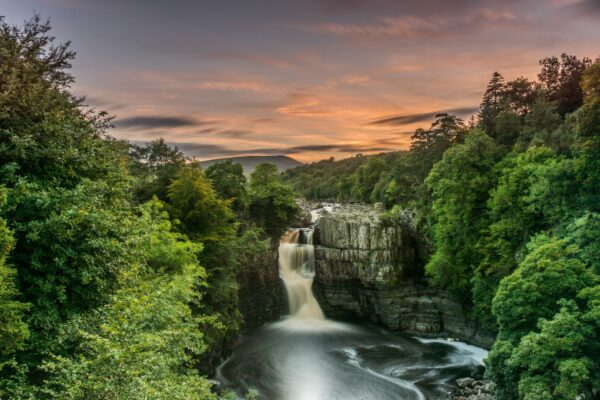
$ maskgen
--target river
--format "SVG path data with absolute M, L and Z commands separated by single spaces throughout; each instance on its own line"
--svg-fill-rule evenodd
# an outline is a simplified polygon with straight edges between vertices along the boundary
M 314 273 L 314 252 L 311 229 L 290 230 L 282 239 L 279 248 L 279 271 L 287 291 L 290 311 L 288 316 L 281 320 L 244 333 L 238 340 L 231 355 L 217 370 L 217 379 L 241 398 L 251 390 L 256 392 L 259 399 L 274 400 L 351 400 L 444 399 L 453 386 L 454 380 L 461 377 L 479 375 L 483 372 L 483 359 L 488 354 L 485 350 L 460 342 L 441 339 L 425 339 L 395 335 L 372 326 L 360 326 L 326 319 L 311 289 Z

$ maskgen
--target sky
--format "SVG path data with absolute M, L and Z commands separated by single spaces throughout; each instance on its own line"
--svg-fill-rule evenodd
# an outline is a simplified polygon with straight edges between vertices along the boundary
M 0 12 L 10 24 L 20 24 L 36 12 L 51 21 L 58 42 L 70 41 L 78 56 L 71 71 L 77 79 L 72 91 L 87 96 L 87 104 L 115 116 L 112 136 L 142 143 L 162 137 L 198 160 L 243 155 L 288 155 L 304 162 L 408 148 L 411 134 L 417 127 L 428 127 L 438 112 L 449 112 L 466 119 L 476 112 L 484 89 L 494 71 L 500 71 L 508 81 L 521 76 L 535 80 L 540 58 L 566 53 L 593 58 L 600 56 L 600 0 L 461 0 L 447 1 L 411 0 L 0 0 Z

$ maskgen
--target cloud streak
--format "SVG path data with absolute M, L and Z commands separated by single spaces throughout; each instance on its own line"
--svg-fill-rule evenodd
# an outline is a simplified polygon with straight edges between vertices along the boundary
M 513 25 L 518 22 L 518 18 L 512 13 L 507 11 L 494 11 L 487 8 L 470 14 L 458 16 L 434 16 L 425 18 L 414 16 L 388 17 L 381 18 L 379 24 L 364 25 L 332 23 L 317 26 L 314 30 L 340 36 L 375 38 L 388 37 L 402 38 L 406 39 L 420 37 L 432 37 L 447 36 L 462 31 L 472 33 L 473 29 L 479 29 Z
M 464 108 L 460 108 L 445 110 L 422 113 L 410 114 L 386 117 L 369 122 L 370 125 L 407 125 L 421 122 L 425 122 L 433 120 L 435 116 L 441 113 L 446 113 L 461 116 L 471 115 L 477 111 L 478 107 L 466 107 Z
M 137 116 L 115 120 L 115 126 L 119 128 L 128 129 L 145 129 L 168 128 L 195 127 L 211 123 L 211 122 L 198 120 L 184 116 Z

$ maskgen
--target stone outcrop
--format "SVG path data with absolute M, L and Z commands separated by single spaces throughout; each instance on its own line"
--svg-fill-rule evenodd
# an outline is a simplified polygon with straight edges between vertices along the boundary
M 320 216 L 314 232 L 316 274 L 313 290 L 325 314 L 330 318 L 366 320 L 382 325 L 394 331 L 423 336 L 446 336 L 458 338 L 488 348 L 493 341 L 493 337 L 481 333 L 474 324 L 467 320 L 460 305 L 452 300 L 446 293 L 429 285 L 423 276 L 423 270 L 427 249 L 418 234 L 410 217 L 391 222 L 381 218 L 381 212 L 375 207 L 364 205 L 345 205 Z
M 478 380 L 468 377 L 456 380 L 457 389 L 448 397 L 453 400 L 495 400 L 495 397 L 493 393 L 494 385 L 491 381 L 483 380 Z
M 279 273 L 277 259 L 277 250 L 272 250 L 259 255 L 255 260 L 249 260 L 243 269 L 239 270 L 236 277 L 239 286 L 238 293 L 238 307 L 244 319 L 244 328 L 253 328 L 268 322 L 276 320 L 287 312 L 287 301 L 283 284 L 279 277 Z

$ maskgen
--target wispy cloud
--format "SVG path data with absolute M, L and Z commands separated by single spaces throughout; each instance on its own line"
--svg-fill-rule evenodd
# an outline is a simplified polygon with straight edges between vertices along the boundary
M 263 82 L 255 81 L 203 81 L 205 82 L 200 82 L 193 85 L 194 89 L 207 90 L 214 90 L 223 91 L 238 90 L 257 91 L 262 92 L 271 91 L 271 87 Z
M 507 11 L 496 11 L 488 9 L 484 9 L 467 15 L 455 16 L 434 16 L 425 18 L 413 16 L 389 17 L 381 18 L 379 24 L 363 24 L 365 25 L 332 23 L 320 25 L 312 29 L 317 31 L 342 36 L 375 38 L 386 37 L 407 38 L 445 36 L 460 31 L 467 31 L 472 33 L 474 27 L 488 28 L 500 25 L 513 24 L 518 21 L 517 16 Z
M 442 110 L 424 113 L 409 114 L 385 117 L 369 122 L 372 125 L 406 125 L 433 120 L 437 114 L 444 113 L 453 114 L 459 116 L 466 116 L 471 115 L 477 111 L 478 107 L 466 107 L 464 108 L 459 108 L 446 110 Z
M 288 115 L 302 117 L 309 117 L 330 115 L 334 113 L 319 106 L 321 102 L 319 98 L 312 95 L 301 93 L 293 93 L 289 96 L 288 103 L 275 109 L 278 113 Z
M 115 126 L 119 128 L 128 129 L 144 129 L 167 128 L 194 127 L 211 123 L 215 123 L 212 121 L 204 121 L 182 116 L 136 116 L 127 118 L 115 120 Z
M 236 52 L 210 52 L 201 55 L 199 58 L 204 61 L 220 61 L 225 60 L 239 62 L 244 62 L 282 69 L 290 69 L 295 67 L 298 65 L 294 61 L 282 57 L 278 57 L 266 54 L 234 53 Z
M 567 6 L 570 7 L 580 14 L 589 15 L 597 17 L 600 12 L 600 1 L 596 0 L 573 0 L 568 2 Z

